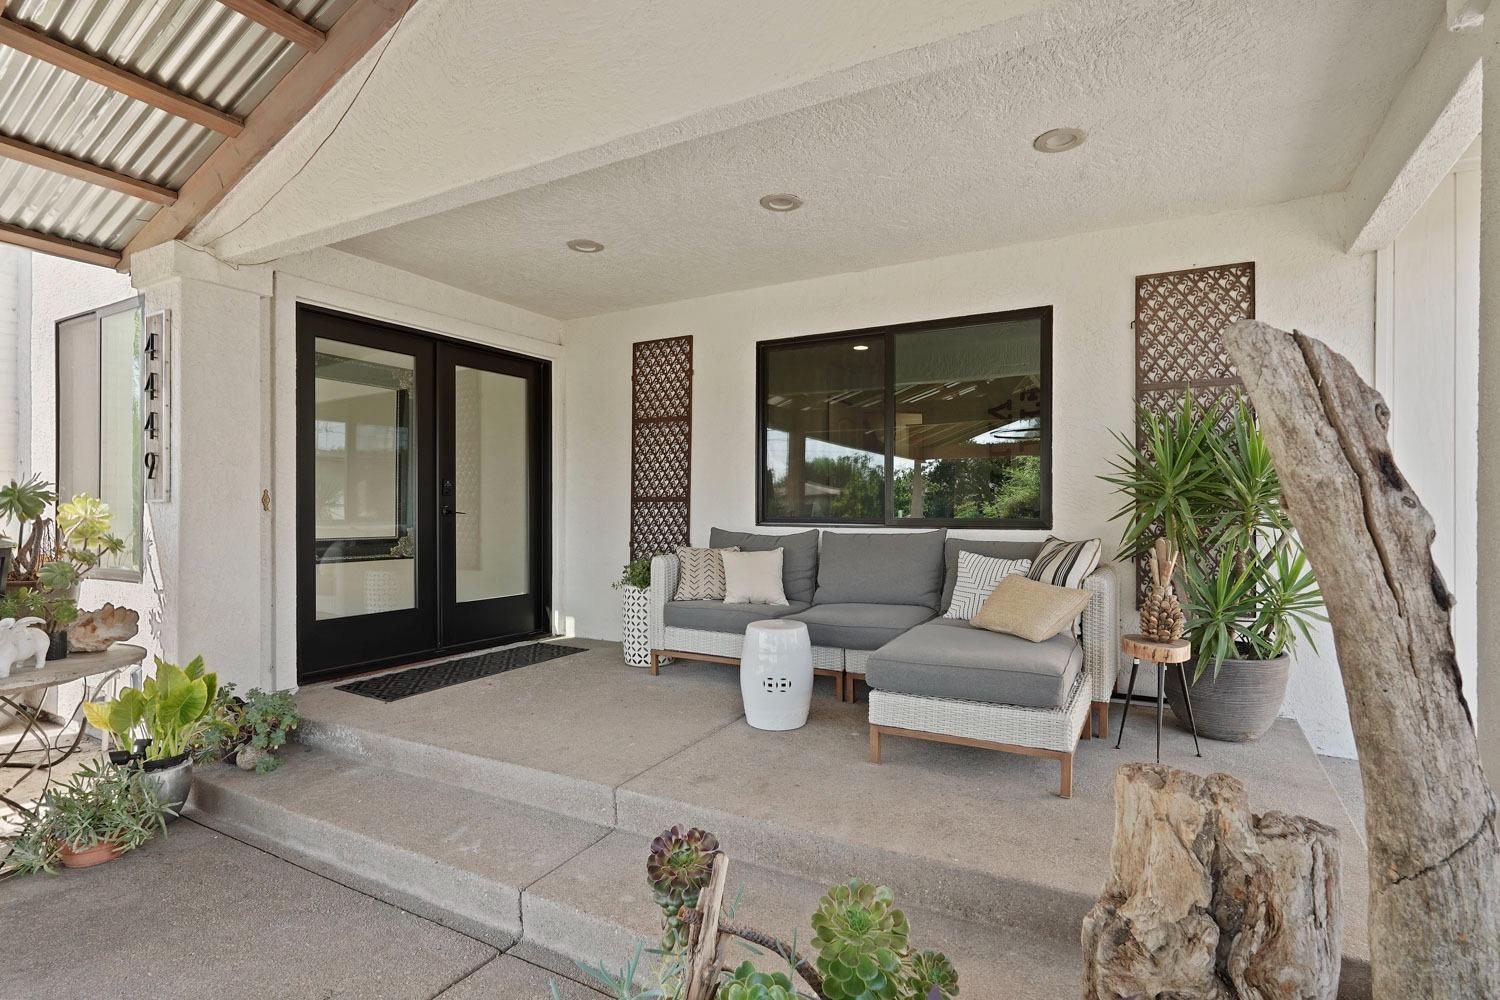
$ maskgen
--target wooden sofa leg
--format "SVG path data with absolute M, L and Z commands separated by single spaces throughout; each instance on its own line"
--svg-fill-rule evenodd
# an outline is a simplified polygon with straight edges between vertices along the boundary
M 1062 755 L 1060 759 L 1061 770 L 1060 783 L 1060 797 L 1071 798 L 1073 771 L 1073 754 Z
M 845 685 L 846 675 L 841 672 L 834 675 L 837 700 L 842 703 L 845 698 Z
M 881 761 L 881 736 L 880 731 L 877 727 L 872 725 L 869 729 L 869 761 L 878 765 Z
M 659 676 L 659 651 L 652 649 L 649 654 L 650 666 L 650 674 L 653 676 Z
M 1080 741 L 1086 741 L 1090 740 L 1094 723 L 1094 715 L 1091 709 L 1086 715 L 1079 737 Z
M 1109 715 L 1110 703 L 1106 701 L 1093 702 L 1093 711 L 1098 721 L 1097 728 L 1097 733 L 1100 739 L 1107 739 L 1109 732 Z

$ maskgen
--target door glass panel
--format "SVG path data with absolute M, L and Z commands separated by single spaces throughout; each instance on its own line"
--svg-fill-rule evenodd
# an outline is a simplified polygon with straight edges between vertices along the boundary
M 454 375 L 454 421 L 455 475 L 453 496 L 455 593 L 459 603 L 523 595 L 530 591 L 530 525 L 528 460 L 527 381 L 520 377 L 456 365 Z
M 415 608 L 416 534 L 415 359 L 409 355 L 319 338 L 315 344 L 314 393 L 316 617 L 321 620 Z

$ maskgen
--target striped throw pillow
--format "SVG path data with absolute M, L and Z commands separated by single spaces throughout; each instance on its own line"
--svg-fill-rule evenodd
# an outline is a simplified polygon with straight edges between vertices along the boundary
M 969 620 L 976 616 L 991 593 L 1006 575 L 1026 576 L 1032 561 L 1025 559 L 1016 560 L 984 556 L 974 552 L 960 551 L 952 600 L 943 617 Z
M 1098 538 L 1075 542 L 1069 542 L 1053 537 L 1049 537 L 1033 560 L 1027 576 L 1031 579 L 1056 586 L 1078 588 L 1082 586 L 1083 582 L 1099 565 L 1102 545 Z
M 738 546 L 725 549 L 678 547 L 677 552 L 679 567 L 678 585 L 673 600 L 680 601 L 703 600 L 714 600 L 721 601 L 725 598 L 726 580 L 723 558 L 724 551 L 739 551 Z

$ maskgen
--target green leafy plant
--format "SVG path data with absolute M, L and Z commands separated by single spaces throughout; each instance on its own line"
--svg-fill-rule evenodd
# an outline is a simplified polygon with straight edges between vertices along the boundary
M 903 958 L 909 953 L 907 920 L 903 912 L 895 907 L 891 891 L 856 880 L 833 888 L 823 897 L 812 919 L 817 968 L 823 977 L 824 995 L 830 1000 L 892 1000 L 904 994 Z
M 752 963 L 747 960 L 737 967 L 719 987 L 717 994 L 718 1000 L 795 1000 L 797 995 L 789 976 L 781 972 L 769 973 L 756 971 Z
M 201 765 L 222 760 L 240 744 L 240 725 L 244 701 L 235 694 L 236 687 L 231 681 L 219 685 L 215 693 L 214 702 L 206 714 L 202 730 L 194 741 L 191 753 L 194 763 Z
M 124 750 L 130 748 L 137 732 L 142 731 L 150 741 L 144 752 L 144 760 L 166 760 L 195 750 L 203 734 L 212 724 L 210 713 L 217 696 L 217 675 L 207 671 L 200 655 L 183 668 L 156 657 L 155 676 L 146 680 L 141 689 L 126 689 L 109 702 L 85 704 L 84 711 L 91 724 L 112 734 Z
M 280 766 L 280 759 L 273 753 L 284 745 L 288 736 L 300 723 L 300 715 L 290 694 L 283 691 L 267 692 L 255 687 L 246 694 L 241 714 L 238 735 L 244 742 L 244 746 L 262 752 L 254 766 L 257 773 L 268 773 Z
M 1115 433 L 1122 452 L 1112 463 L 1114 473 L 1102 477 L 1127 498 L 1112 519 L 1123 520 L 1122 554 L 1132 559 L 1147 553 L 1158 536 L 1175 541 L 1183 556 L 1178 586 L 1188 618 L 1187 631 L 1197 657 L 1197 677 L 1210 665 L 1216 677 L 1225 659 L 1271 659 L 1293 651 L 1301 640 L 1312 644 L 1311 624 L 1325 620 L 1319 588 L 1283 505 L 1281 485 L 1267 445 L 1249 406 L 1241 401 L 1225 414 L 1201 405 L 1186 393 L 1181 407 L 1163 416 L 1143 406 L 1139 412 L 1140 444 Z
M 651 561 L 648 557 L 624 563 L 621 578 L 611 585 L 614 589 L 619 589 L 627 586 L 645 589 L 650 586 L 650 573 Z
M 165 817 L 172 811 L 160 801 L 156 787 L 138 767 L 118 768 L 94 761 L 81 768 L 65 784 L 48 789 L 13 844 L 7 870 L 20 874 L 55 871 L 63 848 L 80 852 L 107 842 L 123 853 L 135 849 L 157 834 L 166 832 Z
M 35 617 L 43 619 L 48 635 L 54 635 L 76 620 L 79 612 L 75 601 L 63 593 L 32 589 L 23 585 L 0 597 L 0 618 L 14 618 Z
M 24 580 L 35 579 L 37 571 L 50 546 L 52 524 L 45 517 L 48 507 L 56 502 L 56 494 L 51 485 L 37 474 L 25 480 L 12 480 L 0 489 L 0 519 L 16 524 L 16 538 L 9 575 L 11 579 Z

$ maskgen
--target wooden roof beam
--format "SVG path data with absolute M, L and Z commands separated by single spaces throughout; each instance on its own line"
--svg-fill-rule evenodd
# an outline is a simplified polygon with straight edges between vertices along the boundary
M 319 51 L 304 55 L 248 116 L 243 135 L 223 142 L 180 188 L 176 204 L 158 211 L 133 237 L 122 252 L 121 269 L 126 268 L 133 253 L 186 235 L 224 196 L 273 147 L 388 30 L 397 24 L 416 0 L 356 0 L 327 32 L 326 43 Z
M 244 128 L 241 119 L 41 33 L 7 16 L 0 16 L 0 43 L 35 58 L 174 115 L 232 138 L 239 135 Z
M 220 4 L 266 28 L 310 52 L 318 51 L 326 40 L 325 33 L 268 0 L 217 0 Z
M 121 258 L 120 253 L 103 247 L 72 240 L 0 222 L 0 243 L 7 243 L 35 251 L 91 264 L 114 268 L 118 266 Z
M 175 203 L 178 195 L 173 190 L 17 139 L 0 134 L 0 156 L 58 173 L 153 203 L 166 206 Z

